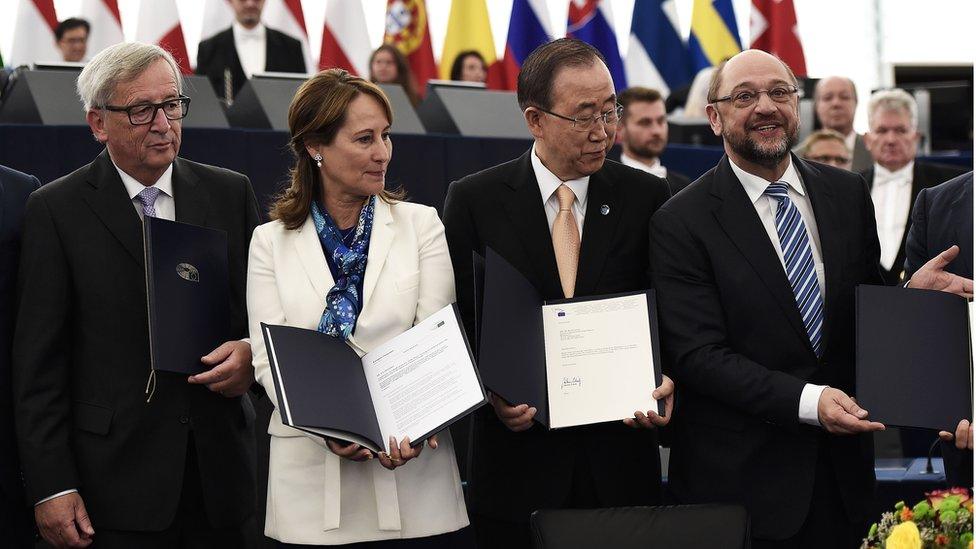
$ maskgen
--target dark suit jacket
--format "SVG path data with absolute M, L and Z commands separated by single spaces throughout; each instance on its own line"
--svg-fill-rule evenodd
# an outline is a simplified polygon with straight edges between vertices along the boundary
M 231 71 L 234 97 L 247 80 L 236 50 L 232 28 L 229 28 L 201 42 L 198 47 L 196 74 L 208 76 L 218 97 L 225 99 L 224 69 L 228 67 Z M 305 73 L 306 69 L 301 42 L 281 32 L 266 27 L 266 53 L 265 72 L 286 72 Z
M 962 169 L 952 166 L 948 166 L 923 162 L 916 160 L 914 166 L 912 184 L 910 212 L 914 206 L 918 196 L 922 189 L 929 188 L 944 182 L 963 173 Z M 907 226 L 903 235 L 898 254 L 890 270 L 881 268 L 885 283 L 889 285 L 897 284 L 904 280 L 905 249 L 907 236 L 911 227 Z M 874 166 L 862 173 L 870 188 L 873 188 Z
M 686 176 L 680 173 L 670 169 L 668 169 L 666 179 L 672 196 L 676 194 L 691 184 L 692 181 Z
M 936 186 L 921 190 L 915 202 L 911 218 L 912 222 L 906 240 L 905 278 L 908 279 L 926 262 L 951 246 L 958 245 L 961 251 L 956 259 L 946 267 L 947 271 L 969 279 L 973 279 L 973 171 Z M 957 450 L 953 443 L 942 443 L 948 485 L 971 487 L 973 483 L 973 452 Z
M 150 370 L 144 253 L 140 220 L 106 151 L 93 162 L 35 192 L 27 203 L 19 285 L 19 306 L 14 344 L 14 386 L 18 440 L 30 503 L 73 487 L 80 490 L 95 529 L 160 530 L 171 524 L 178 507 L 188 441 L 193 437 L 208 517 L 215 527 L 238 525 L 255 511 L 254 410 L 248 398 L 224 398 L 202 386 L 189 384 L 184 375 L 156 371 L 155 390 L 149 402 L 145 393 Z M 250 235 L 258 220 L 256 201 L 246 176 L 178 158 L 174 163 L 173 186 L 178 221 L 227 231 L 231 305 L 231 338 L 242 338 L 248 335 L 245 299 L 246 262 Z
M 602 506 L 648 505 L 660 502 L 660 469 L 656 434 L 611 423 L 546 432 L 539 424 L 521 433 L 510 432 L 488 407 L 474 418 L 474 459 L 469 477 L 473 512 L 508 521 L 525 523 L 534 509 L 563 507 L 573 485 L 574 473 L 591 477 Z M 563 298 L 545 210 L 528 151 L 519 158 L 451 183 L 445 203 L 444 222 L 456 278 L 458 303 L 467 333 L 474 335 L 474 293 L 472 271 L 472 250 L 484 255 L 486 245 L 494 249 L 529 279 L 545 299 Z M 590 178 L 576 286 L 576 296 L 608 294 L 649 288 L 647 235 L 650 215 L 670 197 L 665 181 L 609 160 Z M 601 215 L 601 205 L 609 205 L 609 214 Z
M 0 531 L 16 548 L 33 540 L 30 531 L 32 522 L 25 502 L 16 445 L 11 397 L 11 344 L 14 327 L 15 292 L 21 233 L 25 206 L 29 194 L 40 186 L 36 177 L 0 166 Z
M 658 306 L 665 365 L 677 385 L 668 486 L 682 503 L 731 502 L 744 504 L 752 518 L 752 533 L 759 538 L 783 539 L 797 533 L 809 511 L 818 453 L 823 453 L 833 464 L 843 505 L 853 520 L 867 520 L 874 480 L 872 440 L 870 436 L 832 437 L 819 428 L 798 422 L 799 399 L 805 383 L 829 385 L 854 395 L 854 289 L 857 284 L 881 284 L 878 268 L 879 247 L 871 198 L 861 177 L 853 173 L 801 160 L 792 156 L 810 198 L 820 237 L 825 273 L 825 314 L 821 359 L 812 350 L 784 268 L 746 192 L 725 157 L 693 185 L 672 199 L 653 216 L 651 234 L 652 279 L 658 293 Z

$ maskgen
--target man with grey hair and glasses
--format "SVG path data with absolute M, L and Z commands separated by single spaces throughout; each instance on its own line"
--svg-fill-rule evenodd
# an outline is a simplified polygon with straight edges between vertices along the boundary
M 259 220 L 253 191 L 244 175 L 178 158 L 182 121 L 190 108 L 177 65 L 169 53 L 155 45 L 122 42 L 103 51 L 88 63 L 77 82 L 92 134 L 106 148 L 91 163 L 39 189 L 29 198 L 25 218 L 13 358 L 15 418 L 26 488 L 41 535 L 54 547 L 202 547 L 240 547 L 244 542 L 244 523 L 255 511 L 254 410 L 245 393 L 253 381 L 250 346 L 246 340 L 227 341 L 200 359 L 205 372 L 191 377 L 156 370 L 153 391 L 147 389 L 151 368 L 147 312 L 146 279 L 141 219 L 150 216 L 218 229 L 227 232 L 231 318 L 225 332 L 234 339 L 247 335 L 245 299 L 246 256 L 250 235 Z
M 870 188 L 875 210 L 881 250 L 881 268 L 886 284 L 903 283 L 906 241 L 911 211 L 917 197 L 922 189 L 932 187 L 962 174 L 964 170 L 915 160 L 920 136 L 917 127 L 917 106 L 914 98 L 904 90 L 896 89 L 876 91 L 869 100 L 868 107 L 869 131 L 865 136 L 866 145 L 873 159 L 873 166 L 863 173 Z M 904 449 L 911 455 L 926 455 L 926 448 Z

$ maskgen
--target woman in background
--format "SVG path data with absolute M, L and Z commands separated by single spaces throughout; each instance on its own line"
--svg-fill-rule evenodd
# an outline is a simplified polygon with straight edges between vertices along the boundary
M 414 107 L 418 105 L 420 101 L 413 76 L 406 58 L 400 50 L 391 44 L 384 44 L 378 48 L 371 54 L 369 62 L 370 70 L 370 82 L 380 84 L 398 84 L 403 88 Z
M 452 64 L 450 75 L 451 80 L 457 81 L 476 82 L 485 83 L 487 78 L 487 64 L 483 56 L 477 50 L 468 50 L 460 53 L 456 56 Z

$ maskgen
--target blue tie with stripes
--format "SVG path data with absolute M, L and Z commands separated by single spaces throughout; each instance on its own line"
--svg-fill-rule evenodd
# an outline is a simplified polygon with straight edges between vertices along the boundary
M 769 185 L 763 193 L 777 200 L 776 219 L 776 227 L 788 277 L 798 307 L 811 344 L 817 356 L 821 356 L 821 342 L 824 311 L 822 298 L 817 278 L 812 250 L 804 221 L 796 207 L 788 197 L 788 184 L 781 181 Z

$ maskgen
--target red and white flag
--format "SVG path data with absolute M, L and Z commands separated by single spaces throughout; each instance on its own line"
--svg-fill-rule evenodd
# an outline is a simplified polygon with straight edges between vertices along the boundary
M 804 54 L 797 27 L 797 21 L 793 0 L 752 0 L 752 7 L 750 22 L 751 48 L 760 49 L 776 55 L 790 67 L 796 76 L 802 77 L 807 75 Z
M 205 0 L 205 2 L 202 19 L 201 32 L 199 39 L 201 41 L 205 40 L 225 30 L 231 26 L 234 20 L 234 12 L 227 0 Z
M 135 34 L 135 41 L 156 44 L 167 50 L 173 55 L 185 75 L 191 73 L 186 46 L 175 0 L 141 0 Z
M 329 0 L 326 9 L 321 51 L 318 66 L 320 70 L 337 67 L 344 69 L 354 74 L 369 78 L 369 58 L 372 50 L 367 30 L 365 16 L 361 3 L 352 3 L 341 0 Z
M 90 23 L 91 29 L 88 39 L 87 45 L 86 60 L 90 59 L 107 47 L 124 41 L 121 18 L 117 0 L 82 0 L 80 15 Z
M 4 59 L 11 67 L 38 62 L 59 62 L 63 60 L 60 51 L 57 47 L 54 31 L 58 23 L 53 0 L 18 0 L 13 37 L 9 58 Z
M 308 37 L 301 0 L 266 0 L 262 14 L 262 22 L 269 28 L 285 33 L 301 42 L 305 61 L 306 71 L 314 65 L 311 58 Z M 354 5 L 359 5 L 359 2 L 346 2 L 346 8 L 350 8 Z

